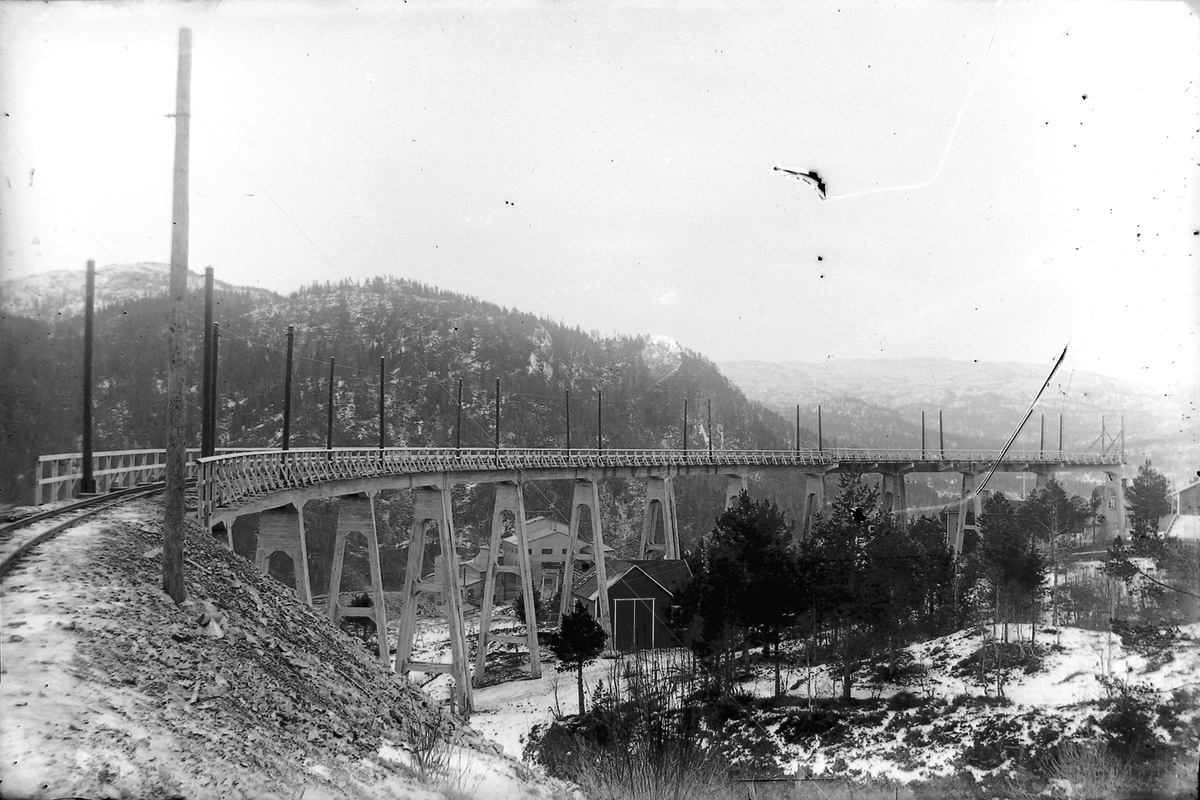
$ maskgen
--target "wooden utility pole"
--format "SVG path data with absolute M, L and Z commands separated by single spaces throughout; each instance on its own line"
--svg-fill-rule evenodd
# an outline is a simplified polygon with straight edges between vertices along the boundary
M 708 433 L 708 454 L 711 461 L 713 454 L 713 437 L 712 412 L 711 397 L 707 401 Z
M 286 452 L 290 447 L 291 394 L 293 372 L 294 326 L 289 325 L 287 329 L 286 361 L 285 370 L 284 404 L 283 417 L 282 450 Z
M 921 413 L 921 456 L 924 460 L 926 447 L 926 436 L 925 413 L 923 410 Z
M 462 410 L 463 388 L 463 380 L 460 376 L 458 380 L 457 403 L 455 429 L 455 446 L 456 450 L 461 450 L 461 424 Z
M 500 431 L 500 379 L 496 377 L 495 384 L 495 429 L 494 433 L 495 439 L 495 448 L 498 454 L 500 447 L 500 440 L 501 436 Z
M 688 450 L 687 428 L 688 424 L 688 400 L 686 397 L 684 402 L 683 417 L 682 440 L 683 452 L 686 454 Z
M 331 357 L 329 365 L 328 395 L 327 406 L 327 450 L 333 450 L 333 432 L 334 416 L 335 394 L 335 358 Z
M 212 455 L 214 456 L 218 438 L 217 415 L 217 407 L 220 396 L 218 390 L 220 325 L 215 321 L 212 326 L 212 343 L 211 352 L 212 356 L 209 407 L 209 426 L 211 434 Z
M 214 272 L 213 267 L 207 266 L 205 272 L 205 292 L 202 391 L 201 457 L 208 457 L 213 455 L 212 415 L 210 405 L 212 398 L 211 384 L 212 380 L 212 339 Z
M 800 448 L 800 407 L 798 403 L 796 406 L 795 419 L 795 449 L 798 454 Z
M 192 41 L 190 28 L 180 28 L 179 35 L 175 123 L 176 127 L 173 187 L 172 240 L 169 290 L 171 302 L 168 335 L 167 422 L 167 449 L 165 471 L 163 572 L 163 590 L 179 605 L 186 597 L 183 550 L 185 529 L 186 429 L 186 364 L 185 357 L 187 276 L 188 266 L 190 97 Z
M 940 409 L 939 412 L 939 445 L 940 457 L 944 458 L 944 453 L 945 449 L 944 440 L 943 413 Z
M 571 428 L 570 421 L 570 395 L 569 390 L 565 390 L 565 411 L 566 433 L 566 449 L 569 457 L 571 449 L 570 432 Z
M 598 389 L 597 412 L 598 425 L 597 430 L 597 450 L 603 450 L 602 425 L 602 390 Z
M 92 409 L 94 329 L 95 262 L 90 258 L 87 262 L 85 285 L 85 313 L 83 367 L 82 462 L 83 474 L 80 489 L 81 494 L 93 494 L 96 490 L 93 462 L 93 428 Z
M 379 375 L 379 396 L 378 400 L 379 430 L 379 450 L 382 451 L 385 447 L 385 358 L 380 356 Z
M 1045 422 L 1045 417 L 1044 413 L 1040 415 L 1040 429 L 1039 452 L 1039 458 L 1044 457 Z
M 818 405 L 818 450 L 823 452 L 823 438 L 822 415 L 822 410 L 820 405 Z

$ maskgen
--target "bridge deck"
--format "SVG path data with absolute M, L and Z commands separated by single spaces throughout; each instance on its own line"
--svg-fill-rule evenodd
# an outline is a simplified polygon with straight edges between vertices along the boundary
M 199 460 L 197 516 L 208 520 L 218 509 L 242 506 L 246 501 L 270 495 L 300 493 L 323 495 L 314 488 L 324 484 L 333 492 L 363 491 L 369 480 L 371 488 L 429 485 L 447 479 L 454 483 L 512 480 L 518 475 L 539 479 L 662 476 L 694 474 L 740 474 L 767 469 L 791 469 L 819 473 L 853 469 L 871 472 L 979 472 L 989 467 L 999 457 L 999 451 L 957 450 L 821 449 L 773 450 L 557 449 L 338 448 L 332 449 L 265 450 L 217 456 Z M 1034 454 L 1010 452 L 998 465 L 998 471 L 1025 472 L 1114 468 L 1124 464 L 1119 454 L 1045 452 Z

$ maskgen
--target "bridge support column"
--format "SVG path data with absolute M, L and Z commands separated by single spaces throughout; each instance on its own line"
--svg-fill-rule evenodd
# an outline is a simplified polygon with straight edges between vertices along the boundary
M 386 615 L 376 523 L 372 496 L 368 494 L 356 494 L 338 498 L 338 517 L 327 605 L 327 613 L 330 620 L 336 624 L 342 617 L 366 617 L 374 620 L 380 658 L 385 665 L 390 664 L 389 639 L 387 632 Z M 339 598 L 346 545 L 349 534 L 359 532 L 366 540 L 372 589 L 373 606 L 369 608 L 349 607 L 340 605 Z
M 902 521 L 907 519 L 907 504 L 905 475 L 901 472 L 894 472 L 890 473 L 881 473 L 881 504 L 883 512 L 899 515 Z
M 961 553 L 966 527 L 966 520 L 968 505 L 973 512 L 975 521 L 972 527 L 978 531 L 979 518 L 982 512 L 982 499 L 977 493 L 968 503 L 968 499 L 975 490 L 978 482 L 978 475 L 973 472 L 962 472 L 961 503 L 955 521 L 953 544 L 955 553 Z
M 639 552 L 639 559 L 647 559 L 649 552 L 661 552 L 664 560 L 676 560 L 680 558 L 677 513 L 672 478 L 648 477 L 646 481 L 646 496 Z M 658 543 L 654 541 L 659 519 L 663 522 L 663 543 Z
M 233 551 L 232 523 L 226 523 L 222 522 L 210 527 L 213 537 L 221 540 L 228 550 Z
M 450 672 L 456 684 L 451 694 L 453 708 L 466 718 L 472 710 L 472 698 L 457 560 L 455 547 L 449 484 L 438 487 L 420 487 L 414 489 L 414 507 L 403 593 L 403 604 L 394 670 L 402 675 L 411 671 L 434 672 Z M 442 595 L 447 616 L 451 651 L 451 664 L 418 662 L 411 661 L 412 647 L 416 631 L 417 596 L 423 593 Z M 427 533 L 430 525 L 437 526 L 444 573 L 427 582 L 421 579 Z
M 593 536 L 593 552 L 597 577 L 600 624 L 609 636 L 609 646 L 611 647 L 612 630 L 606 566 L 603 551 L 603 541 L 598 488 L 596 481 L 580 480 L 574 484 L 569 539 L 565 565 L 564 586 L 560 606 L 560 618 L 570 612 L 573 606 L 571 590 L 574 584 L 574 571 L 575 553 L 578 543 L 582 509 L 586 507 L 590 513 Z
M 497 484 L 491 527 L 489 558 L 484 584 L 476 658 L 474 666 L 473 682 L 477 686 L 484 680 L 487 648 L 490 641 L 508 642 L 526 645 L 529 654 L 531 679 L 541 678 L 540 653 L 538 644 L 536 610 L 533 599 L 533 581 L 527 540 L 522 488 L 520 483 L 505 482 Z M 529 617 L 525 636 L 491 636 L 490 630 L 498 574 L 514 574 L 518 575 L 528 617 Z M 503 516 L 506 511 L 513 515 L 519 565 L 503 565 L 499 564 L 504 524 Z M 569 593 L 569 585 L 564 590 Z
M 726 499 L 725 508 L 730 508 L 737 500 L 741 492 L 748 491 L 748 477 L 744 475 L 727 475 Z
M 283 552 L 292 559 L 295 577 L 295 589 L 303 602 L 312 605 L 312 596 L 309 577 L 302 507 L 292 504 L 283 507 L 264 510 L 260 515 L 255 564 L 265 574 L 269 574 L 269 559 L 275 552 Z
M 1115 499 L 1116 509 L 1105 509 L 1105 513 L 1114 515 L 1114 526 L 1115 536 L 1119 536 L 1123 539 L 1128 539 L 1128 532 L 1125 501 L 1126 479 L 1121 473 L 1105 472 L 1106 478 L 1110 485 L 1109 490 Z
M 814 517 L 821 512 L 824 506 L 824 473 L 802 473 L 802 479 L 804 503 L 803 519 L 801 525 L 802 540 L 806 540 L 811 536 Z

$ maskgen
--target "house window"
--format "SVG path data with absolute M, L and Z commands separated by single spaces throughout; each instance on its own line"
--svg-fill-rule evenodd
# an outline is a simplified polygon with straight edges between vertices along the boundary
M 1112 510 L 1115 509 L 1115 497 L 1108 497 L 1108 509 Z
M 531 556 L 533 554 L 533 550 L 530 548 L 528 551 L 528 552 Z
M 552 555 L 553 553 L 553 549 L 551 548 L 545 548 L 541 549 L 541 554 L 544 555 Z
M 567 552 L 568 551 L 564 548 L 561 550 L 561 554 L 565 555 Z

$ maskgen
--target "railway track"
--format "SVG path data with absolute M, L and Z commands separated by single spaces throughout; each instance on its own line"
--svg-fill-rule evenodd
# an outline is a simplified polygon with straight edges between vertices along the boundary
M 40 512 L 0 526 L 0 578 L 4 577 L 28 551 L 78 523 L 129 500 L 152 495 L 162 491 L 166 484 L 160 482 L 110 492 L 105 494 L 83 499 L 52 510 Z

